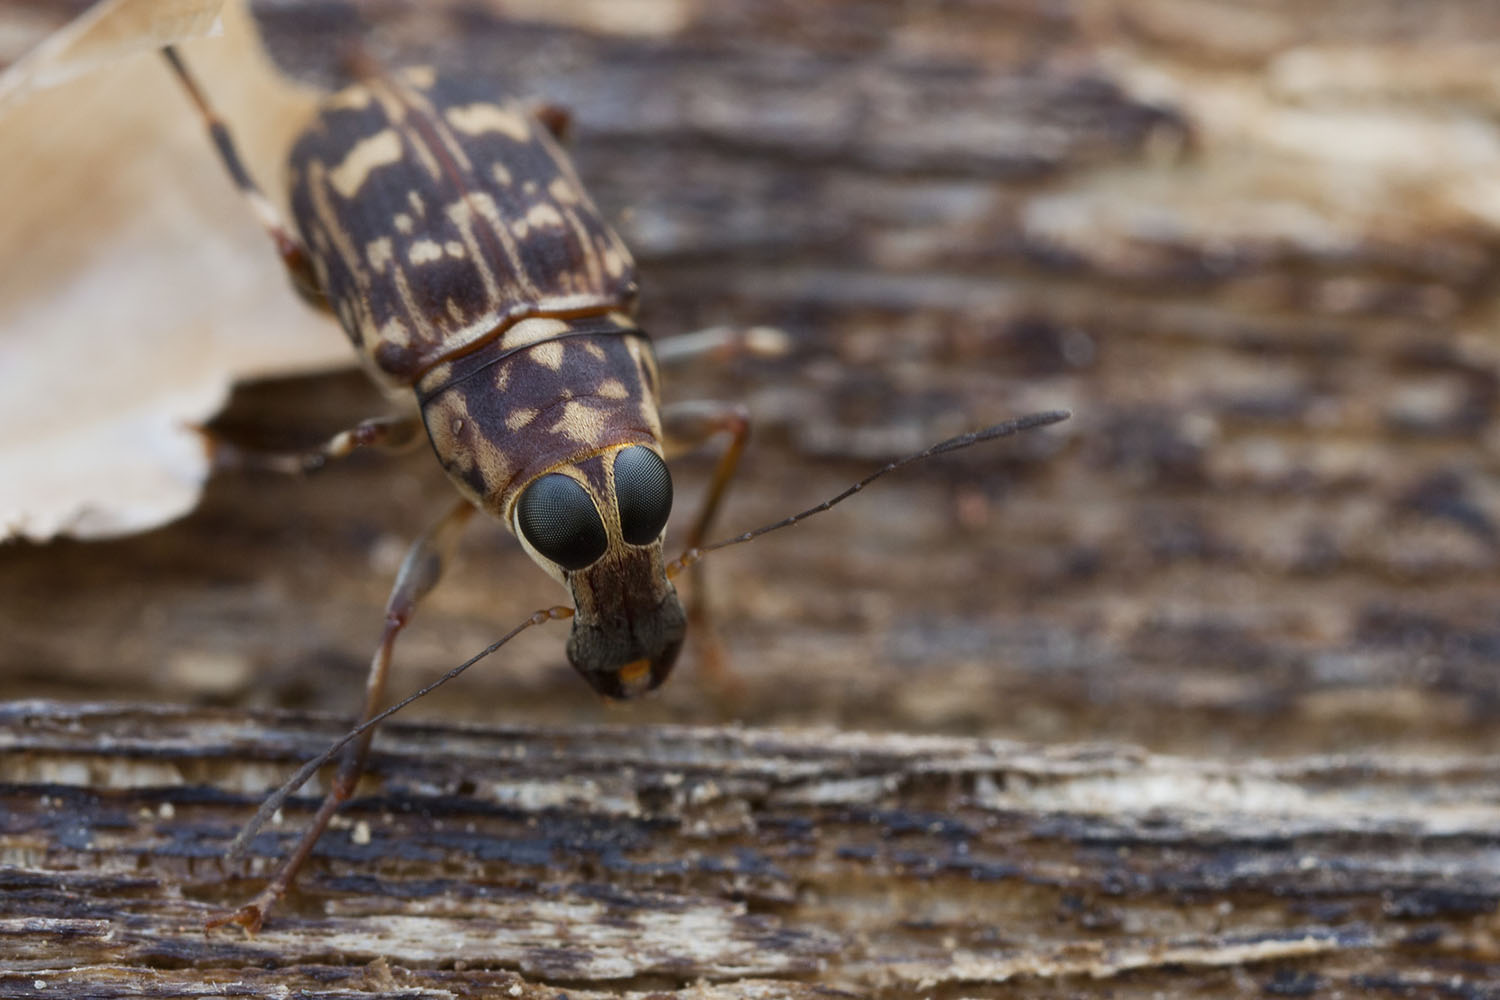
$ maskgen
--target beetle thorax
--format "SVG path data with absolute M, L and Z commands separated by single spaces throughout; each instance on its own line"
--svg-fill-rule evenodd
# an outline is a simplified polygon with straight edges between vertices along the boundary
M 620 324 L 615 316 L 570 321 L 539 319 L 523 321 L 479 350 L 431 370 L 418 385 L 423 417 L 435 453 L 462 494 L 509 525 L 520 488 L 547 472 L 633 443 L 660 450 L 660 420 L 654 357 L 644 335 Z

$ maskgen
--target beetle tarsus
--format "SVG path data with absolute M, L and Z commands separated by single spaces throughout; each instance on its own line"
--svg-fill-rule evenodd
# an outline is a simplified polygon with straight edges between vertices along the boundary
M 272 893 L 270 887 L 236 910 L 206 920 L 204 924 L 205 934 L 229 924 L 238 924 L 244 931 L 247 937 L 253 937 L 260 931 L 266 915 L 282 893 L 278 892 Z

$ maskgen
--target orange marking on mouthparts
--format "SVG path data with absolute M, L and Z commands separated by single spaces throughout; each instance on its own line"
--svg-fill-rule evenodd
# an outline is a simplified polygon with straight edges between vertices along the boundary
M 649 674 L 650 664 L 648 658 L 642 658 L 625 665 L 619 671 L 619 678 L 627 686 L 633 686 L 638 682 L 644 679 Z

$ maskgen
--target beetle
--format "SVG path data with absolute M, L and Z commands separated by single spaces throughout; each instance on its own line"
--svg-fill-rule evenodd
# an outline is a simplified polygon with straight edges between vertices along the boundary
M 706 619 L 700 586 L 685 609 L 671 579 L 713 549 L 745 541 L 827 509 L 876 478 L 912 460 L 1064 418 L 1047 413 L 951 440 L 889 465 L 823 505 L 711 546 L 703 543 L 744 448 L 749 418 L 739 405 L 697 402 L 662 406 L 657 350 L 633 317 L 639 288 L 631 254 L 591 202 L 559 142 L 568 120 L 561 110 L 496 99 L 475 86 L 421 68 L 387 72 L 367 59 L 355 59 L 356 83 L 325 98 L 288 157 L 292 230 L 246 170 L 232 136 L 177 50 L 162 52 L 204 122 L 222 164 L 275 244 L 293 286 L 308 302 L 335 315 L 375 381 L 412 402 L 410 414 L 367 421 L 304 453 L 250 453 L 204 432 L 217 465 L 253 465 L 286 471 L 308 471 L 362 447 L 405 448 L 425 436 L 461 497 L 410 549 L 393 586 L 366 684 L 361 726 L 321 760 L 343 747 L 338 770 L 311 824 L 265 889 L 236 911 L 209 921 L 209 927 L 235 922 L 253 934 L 289 886 L 362 773 L 381 712 L 394 643 L 449 562 L 462 526 L 480 509 L 501 520 L 537 564 L 569 592 L 573 605 L 538 612 L 511 633 L 546 620 L 572 618 L 566 657 L 595 691 L 610 698 L 633 698 L 662 684 L 677 661 L 690 622 Z M 728 433 L 682 557 L 668 563 L 662 545 L 673 498 L 667 453 Z M 781 349 L 774 333 L 753 329 L 675 338 L 674 359 L 717 347 L 757 354 Z M 240 846 L 299 780 L 271 798 L 237 841 Z
M 325 98 L 288 157 L 292 230 L 249 174 L 230 132 L 178 51 L 168 46 L 162 53 L 203 119 L 224 168 L 274 242 L 296 291 L 336 316 L 368 372 L 388 391 L 410 393 L 412 413 L 369 420 L 305 454 L 256 454 L 205 434 L 217 464 L 307 470 L 363 447 L 402 448 L 424 435 L 462 498 L 412 546 L 394 584 L 366 684 L 365 719 L 381 708 L 395 640 L 448 564 L 460 530 L 477 509 L 499 518 L 538 565 L 570 592 L 574 607 L 567 659 L 598 693 L 623 700 L 654 689 L 672 672 L 690 618 L 666 572 L 662 541 L 673 498 L 666 449 L 692 446 L 721 431 L 731 435 L 688 541 L 691 547 L 703 539 L 743 448 L 749 424 L 742 406 L 714 404 L 661 406 L 659 365 L 650 339 L 633 318 L 638 286 L 632 256 L 589 199 L 559 143 L 567 114 L 494 99 L 475 86 L 419 68 L 387 73 L 369 60 L 356 60 L 357 82 Z M 253 932 L 288 886 L 336 809 L 352 792 L 368 752 L 368 735 L 347 752 L 322 808 L 291 859 L 266 890 L 229 918 Z M 763 330 L 743 344 L 775 345 Z M 698 343 L 722 346 L 728 333 Z

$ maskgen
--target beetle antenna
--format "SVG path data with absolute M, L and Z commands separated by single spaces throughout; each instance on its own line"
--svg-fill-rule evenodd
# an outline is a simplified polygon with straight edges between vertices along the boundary
M 371 717 L 349 731 L 319 756 L 307 762 L 281 786 L 266 798 L 255 814 L 238 833 L 224 854 L 225 860 L 232 861 L 243 855 L 254 837 L 285 803 L 313 774 L 330 761 L 348 744 L 398 711 L 460 675 L 470 667 L 495 652 L 526 629 L 550 621 L 571 618 L 575 611 L 570 607 L 557 606 L 535 612 L 500 638 L 439 678 L 396 704 Z
M 741 534 L 689 549 L 666 566 L 668 578 L 676 576 L 705 557 L 708 553 L 746 542 L 792 525 L 828 510 L 862 490 L 876 480 L 907 465 L 941 454 L 966 448 L 973 445 L 1060 422 L 1071 417 L 1071 411 L 1055 410 L 1030 414 L 945 440 L 920 451 L 892 461 L 825 501 L 800 512 Z

